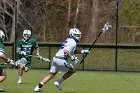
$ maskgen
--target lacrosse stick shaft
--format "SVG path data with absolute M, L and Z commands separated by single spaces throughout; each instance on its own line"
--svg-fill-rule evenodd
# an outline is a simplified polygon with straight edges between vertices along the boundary
M 1 65 L 5 65 L 9 63 L 7 62 L 3 63 L 0 64 Z
M 45 61 L 49 62 L 50 60 L 47 58 L 41 56 L 43 61 Z M 38 56 L 36 55 L 27 55 L 33 57 L 38 58 Z M 40 60 L 41 60 L 41 59 L 40 58 Z
M 102 33 L 104 31 L 100 31 L 100 32 L 97 37 L 92 44 L 88 50 L 90 51 L 92 47 L 93 47 L 98 39 Z M 88 54 L 85 54 L 83 58 L 79 64 L 78 65 L 76 69 L 76 72 L 78 70 L 81 64 L 81 62 L 82 64 L 84 60 Z
M 108 30 L 110 30 L 108 29 L 113 27 L 109 24 L 109 23 L 108 21 L 105 25 L 104 23 L 104 26 L 100 32 L 97 37 L 92 44 L 89 49 L 89 51 L 90 51 L 92 47 L 93 47 L 100 36 L 104 31 L 104 33 Z M 78 66 L 77 65 L 76 71 L 77 71 L 80 65 L 84 60 L 86 58 L 87 54 L 86 53 Z

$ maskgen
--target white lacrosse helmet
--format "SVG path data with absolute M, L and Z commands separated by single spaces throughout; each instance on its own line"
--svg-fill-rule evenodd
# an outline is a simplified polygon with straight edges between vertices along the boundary
M 3 42 L 5 38 L 5 35 L 3 31 L 1 29 L 0 31 L 0 38 Z
M 31 37 L 31 31 L 29 30 L 24 30 L 23 33 L 23 37 L 26 41 L 27 40 Z
M 73 38 L 78 42 L 80 41 L 81 37 L 82 34 L 78 28 L 71 28 L 69 31 L 69 36 Z

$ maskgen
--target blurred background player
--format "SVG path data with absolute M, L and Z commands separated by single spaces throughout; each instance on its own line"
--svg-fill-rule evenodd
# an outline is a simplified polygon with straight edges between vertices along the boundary
M 0 31 L 0 59 L 4 60 L 4 61 L 13 65 L 14 65 L 14 61 L 8 58 L 7 57 L 4 53 L 4 46 L 3 41 L 4 43 L 5 35 L 4 33 L 1 29 Z M 6 79 L 7 75 L 6 72 L 0 64 L 0 82 L 2 82 Z M 1 92 L 4 90 L 0 89 Z
M 45 77 L 43 79 L 34 89 L 34 91 L 38 92 L 41 91 L 42 86 L 48 82 L 50 80 L 60 71 L 65 71 L 66 73 L 59 79 L 55 82 L 54 83 L 55 86 L 60 90 L 62 90 L 61 85 L 62 82 L 68 78 L 74 73 L 75 73 L 74 67 L 73 66 L 69 61 L 70 58 L 76 65 L 79 61 L 77 56 L 76 58 L 73 54 L 77 54 L 81 53 L 84 54 L 88 54 L 89 52 L 88 50 L 84 50 L 80 51 L 76 49 L 77 43 L 78 42 L 80 41 L 82 33 L 81 35 L 81 33 L 79 29 L 77 28 L 73 28 L 69 30 L 69 35 L 70 37 L 66 39 L 59 50 L 55 55 L 52 61 L 52 64 L 50 69 L 50 73 Z
M 37 43 L 36 39 L 32 38 L 32 35 L 30 30 L 24 30 L 23 33 L 23 37 L 18 40 L 17 43 L 17 52 L 19 55 L 18 56 L 18 60 L 21 61 L 23 60 L 20 60 L 24 58 L 26 62 L 26 64 L 20 64 L 20 66 L 18 74 L 18 83 L 21 84 L 22 83 L 22 79 L 23 71 L 26 72 L 28 72 L 31 67 L 31 56 L 29 55 L 32 55 L 33 51 L 36 50 L 36 55 L 40 56 L 39 55 L 39 47 Z

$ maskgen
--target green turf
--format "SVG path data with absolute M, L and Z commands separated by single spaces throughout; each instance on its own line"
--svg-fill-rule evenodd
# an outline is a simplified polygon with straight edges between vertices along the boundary
M 139 93 L 140 89 L 140 75 L 139 73 L 115 72 L 96 72 L 92 71 L 86 72 L 87 71 L 81 72 L 83 71 L 79 71 L 72 76 L 72 77 L 65 81 L 62 85 L 63 90 L 61 91 L 57 90 L 55 86 L 53 84 L 54 81 L 60 77 L 63 73 L 59 74 L 52 80 L 46 85 L 42 88 L 43 92 L 44 93 Z M 48 74 L 48 70 L 32 70 L 29 72 L 25 74 L 25 72 L 23 77 L 24 83 L 22 84 L 17 84 L 17 70 L 9 69 L 5 69 L 7 72 L 8 76 L 6 80 L 0 84 L 0 88 L 4 89 L 5 91 L 5 93 L 35 93 L 33 90 L 34 88 L 43 77 L 47 74 Z

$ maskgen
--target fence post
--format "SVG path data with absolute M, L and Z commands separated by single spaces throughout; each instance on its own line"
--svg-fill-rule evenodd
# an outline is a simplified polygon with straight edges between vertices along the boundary
M 84 60 L 82 65 L 83 65 L 82 71 L 83 70 L 84 72 L 85 63 L 84 65 L 85 61 Z M 84 50 L 84 47 L 83 48 Z M 84 58 L 84 55 L 83 56 Z
M 51 59 L 51 47 L 49 45 L 49 59 Z M 51 63 L 49 61 L 49 68 L 50 70 Z
M 118 0 L 116 0 L 116 42 L 115 55 L 115 71 L 119 70 L 118 69 Z

